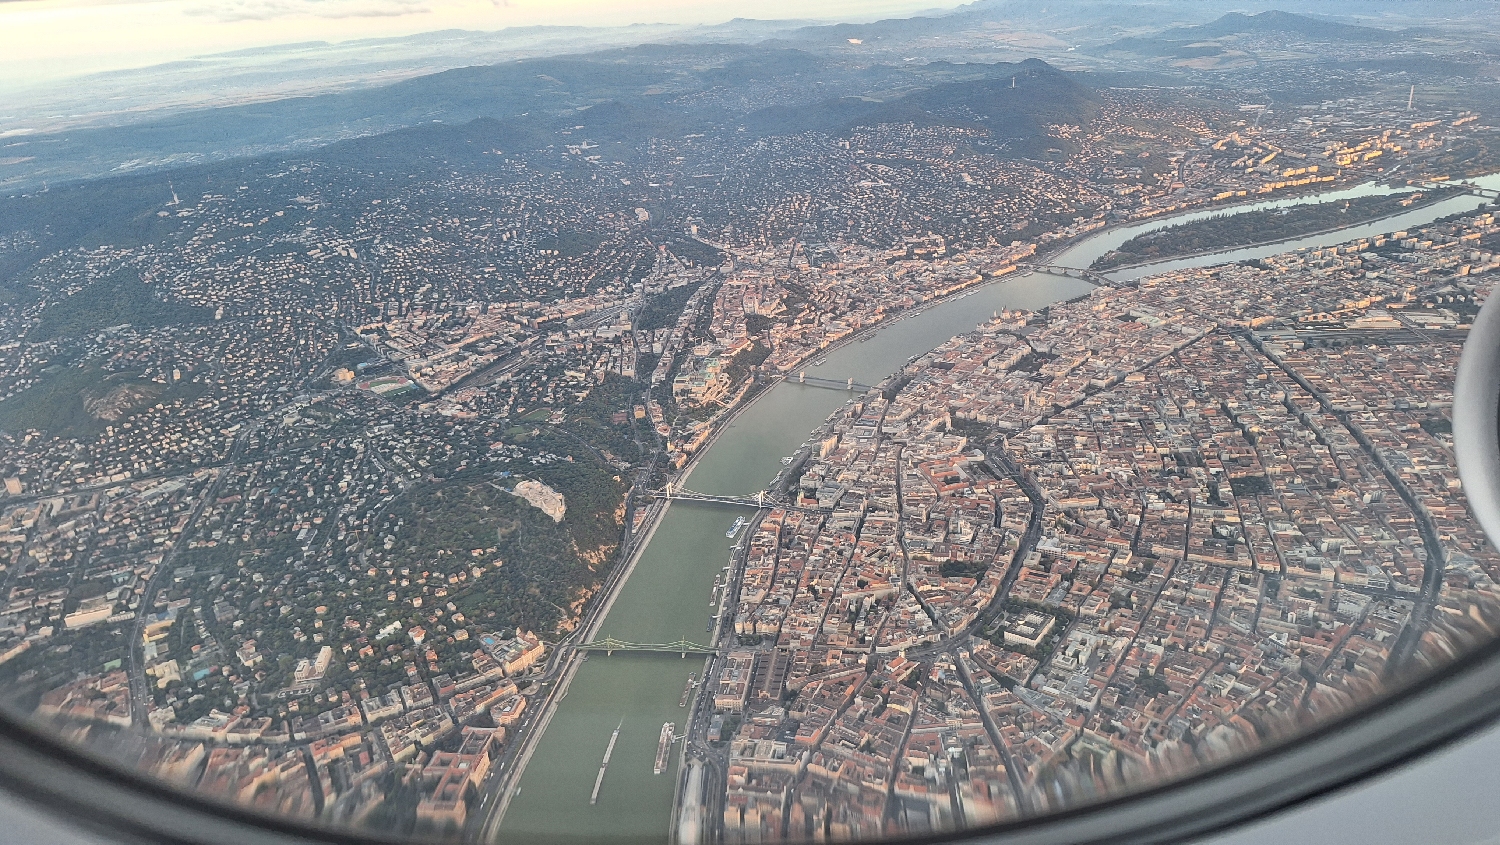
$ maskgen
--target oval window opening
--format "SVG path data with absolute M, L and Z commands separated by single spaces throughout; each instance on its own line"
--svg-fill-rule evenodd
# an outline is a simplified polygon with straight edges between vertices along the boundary
M 843 3 L 812 11 L 787 3 L 518 6 L 373 0 L 64 7 L 60 0 L 0 4 L 0 665 L 0 787 L 116 836 L 185 843 L 1002 841 L 1019 843 L 1183 841 L 1316 797 L 1465 735 L 1495 715 L 1500 527 L 1500 312 L 1487 304 L 1500 265 L 1492 19 L 1473 8 L 1317 15 L 1264 2 L 1245 12 L 1157 5 Z

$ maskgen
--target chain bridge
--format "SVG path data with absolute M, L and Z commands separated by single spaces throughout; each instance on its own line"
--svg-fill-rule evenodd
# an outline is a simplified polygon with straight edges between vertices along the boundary
M 840 380 L 808 375 L 807 370 L 802 370 L 794 376 L 790 375 L 784 377 L 786 381 L 806 386 L 850 392 L 864 392 L 870 390 L 871 386 L 856 381 L 851 377 L 844 380 Z

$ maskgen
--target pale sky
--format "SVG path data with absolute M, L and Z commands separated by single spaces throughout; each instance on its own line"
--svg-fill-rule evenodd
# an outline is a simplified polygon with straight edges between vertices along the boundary
M 11 84 L 125 67 L 135 67 L 215 52 L 299 41 L 338 41 L 370 37 L 398 36 L 445 29 L 496 30 L 508 27 L 547 24 L 602 26 L 636 23 L 719 23 L 734 18 L 867 20 L 948 4 L 940 0 L 665 0 L 0 0 L 0 75 Z

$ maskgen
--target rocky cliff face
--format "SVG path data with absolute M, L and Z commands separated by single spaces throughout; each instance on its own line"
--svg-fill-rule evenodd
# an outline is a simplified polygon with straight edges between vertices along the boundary
M 566 511 L 565 496 L 540 481 L 527 479 L 517 483 L 513 491 L 514 495 L 521 497 L 533 506 L 541 510 L 559 524 L 562 520 Z

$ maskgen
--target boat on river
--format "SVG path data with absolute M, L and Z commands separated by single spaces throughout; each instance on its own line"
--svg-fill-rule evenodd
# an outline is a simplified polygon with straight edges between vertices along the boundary
M 726 538 L 734 538 L 739 531 L 743 528 L 747 521 L 743 516 L 738 516 L 731 527 L 725 534 Z
M 623 716 L 619 723 L 612 733 L 605 751 L 593 788 L 590 799 L 590 805 L 596 804 L 601 786 L 614 748 L 623 724 Z
M 675 727 L 673 722 L 668 721 L 663 724 L 661 731 L 657 753 L 653 769 L 654 774 L 662 774 L 667 768 L 670 751 L 675 739 Z

